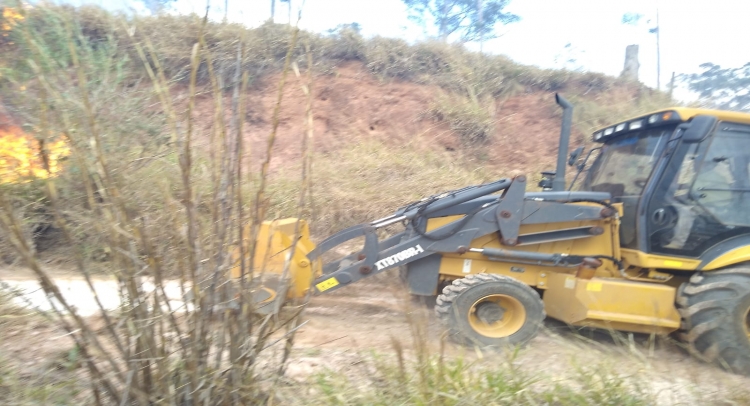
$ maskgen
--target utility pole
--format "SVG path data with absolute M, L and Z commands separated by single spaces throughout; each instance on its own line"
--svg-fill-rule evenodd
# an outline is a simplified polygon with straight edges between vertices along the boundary
M 661 70 L 660 69 L 660 34 L 659 11 L 658 5 L 657 3 L 656 16 L 656 37 L 657 59 L 657 90 L 660 90 L 660 74 Z

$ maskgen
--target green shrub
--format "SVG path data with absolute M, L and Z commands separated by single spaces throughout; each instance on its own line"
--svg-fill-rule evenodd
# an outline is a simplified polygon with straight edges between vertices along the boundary
M 448 406 L 471 405 L 530 405 L 581 406 L 643 406 L 655 404 L 655 396 L 643 387 L 638 377 L 621 375 L 602 365 L 594 365 L 578 369 L 570 376 L 551 378 L 541 371 L 532 372 L 523 369 L 515 358 L 518 353 L 498 354 L 488 354 L 490 362 L 481 363 L 469 360 L 466 356 L 450 357 L 407 352 L 397 347 L 395 357 L 376 354 L 363 356 L 362 376 L 356 373 L 345 374 L 328 371 L 315 375 L 310 381 L 311 393 L 304 396 L 306 404 L 324 405 L 437 405 Z
M 455 97 L 443 96 L 434 103 L 428 112 L 428 116 L 436 120 L 447 123 L 450 127 L 461 139 L 465 143 L 469 145 L 474 145 L 486 142 L 491 139 L 495 130 L 494 111 L 494 103 L 490 103 L 489 107 L 481 105 L 476 99 L 474 100 L 460 97 Z
M 504 56 L 482 55 L 455 44 L 447 44 L 437 41 L 424 41 L 410 44 L 403 40 L 379 37 L 365 39 L 354 29 L 344 28 L 327 35 L 301 31 L 292 58 L 302 67 L 306 66 L 305 50 L 308 45 L 313 53 L 315 67 L 325 71 L 338 63 L 349 61 L 362 61 L 374 74 L 386 78 L 438 85 L 449 91 L 463 93 L 470 89 L 479 97 L 498 97 L 524 90 L 559 91 L 574 93 L 603 92 L 615 85 L 641 89 L 639 84 L 626 84 L 618 79 L 599 74 L 540 69 L 515 63 Z M 27 10 L 27 20 L 24 24 L 33 31 L 43 34 L 45 42 L 57 44 L 50 48 L 51 54 L 62 65 L 66 65 L 69 58 L 57 32 L 64 27 L 77 28 L 82 38 L 92 43 L 116 43 L 119 56 L 128 58 L 132 63 L 131 69 L 140 70 L 134 38 L 150 38 L 167 75 L 177 82 L 187 83 L 192 41 L 203 25 L 201 16 L 195 15 L 161 15 L 135 18 L 108 13 L 95 6 L 74 7 L 46 5 Z M 231 83 L 232 67 L 236 59 L 238 39 L 242 39 L 246 50 L 242 65 L 252 81 L 279 70 L 289 45 L 290 27 L 285 24 L 266 23 L 256 28 L 246 28 L 239 24 L 208 23 L 205 27 L 205 36 L 217 73 L 225 83 Z M 28 50 L 19 45 L 12 53 L 17 54 L 11 60 L 26 63 Z M 198 71 L 198 79 L 205 84 L 208 80 L 208 71 L 204 63 Z
M 314 157 L 312 197 L 313 204 L 312 211 L 306 214 L 306 218 L 311 218 L 312 231 L 317 235 L 324 236 L 350 226 L 381 218 L 406 203 L 445 191 L 494 180 L 504 174 L 483 172 L 482 164 L 471 157 L 425 148 L 423 140 L 416 138 L 412 142 L 396 146 L 373 140 L 360 141 L 346 145 L 329 154 L 318 154 Z M 294 215 L 294 207 L 298 184 L 295 176 L 300 166 L 294 163 L 282 169 L 273 176 L 269 186 L 272 205 L 280 216 Z

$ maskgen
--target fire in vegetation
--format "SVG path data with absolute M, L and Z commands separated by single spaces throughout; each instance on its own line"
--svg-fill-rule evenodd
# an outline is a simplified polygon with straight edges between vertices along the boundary
M 62 159 L 69 155 L 70 151 L 63 139 L 45 142 L 37 140 L 17 126 L 0 113 L 0 183 L 14 183 L 25 182 L 35 178 L 44 179 L 54 175 L 60 171 Z M 0 9 L 0 55 L 4 45 L 14 45 L 9 36 L 15 26 L 25 18 L 14 8 L 6 7 Z M 3 63 L 0 57 L 0 68 Z M 19 90 L 24 91 L 23 86 Z
M 8 37 L 10 32 L 17 22 L 23 20 L 23 16 L 17 11 L 10 7 L 2 8 L 2 12 L 0 16 L 0 35 L 3 37 Z
M 53 176 L 61 170 L 61 161 L 70 154 L 70 150 L 66 143 L 61 139 L 49 142 L 42 142 L 23 132 L 20 127 L 11 125 L 9 126 L 0 126 L 0 183 L 13 183 L 26 182 L 34 178 L 43 179 Z

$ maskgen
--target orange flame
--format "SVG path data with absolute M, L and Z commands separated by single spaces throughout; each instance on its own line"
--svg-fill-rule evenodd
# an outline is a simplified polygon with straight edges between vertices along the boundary
M 22 21 L 24 18 L 22 14 L 10 7 L 6 7 L 2 9 L 2 15 L 0 18 L 0 31 L 11 31 L 13 26 L 17 24 L 17 22 Z M 3 36 L 7 36 L 7 33 L 3 33 Z
M 11 32 L 19 22 L 24 20 L 24 16 L 16 10 L 8 7 L 0 7 L 0 55 L 8 53 L 15 44 L 12 40 L 10 34 Z M 0 57 L 0 67 L 4 66 L 6 58 Z M 0 75 L 2 75 L 1 71 Z
M 43 144 L 26 134 L 18 126 L 0 127 L 0 183 L 17 183 L 26 182 L 34 178 L 45 179 L 58 173 L 61 169 L 61 160 L 70 154 L 70 150 L 64 140 L 57 140 Z
M 34 178 L 45 179 L 58 173 L 61 169 L 60 160 L 69 155 L 70 151 L 63 139 L 43 144 L 29 135 L 23 132 L 20 127 L 3 123 L 8 121 L 0 109 L 0 183 L 13 183 L 26 182 Z M 0 8 L 0 46 L 5 41 L 9 34 L 18 23 L 24 20 L 24 16 L 15 9 L 8 7 Z M 20 91 L 26 90 L 22 85 Z M 14 45 L 11 41 L 6 45 Z

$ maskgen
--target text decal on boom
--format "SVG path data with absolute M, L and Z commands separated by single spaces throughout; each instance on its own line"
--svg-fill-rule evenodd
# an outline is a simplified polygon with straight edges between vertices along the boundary
M 409 248 L 393 255 L 380 260 L 376 264 L 377 270 L 381 270 L 387 267 L 391 266 L 424 252 L 424 250 L 419 244 L 414 247 Z

